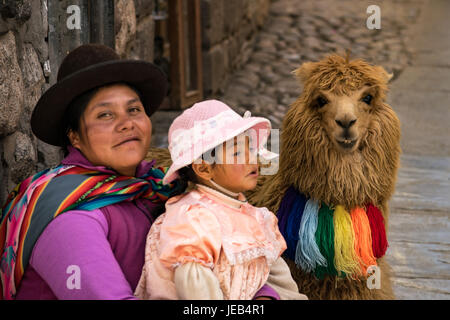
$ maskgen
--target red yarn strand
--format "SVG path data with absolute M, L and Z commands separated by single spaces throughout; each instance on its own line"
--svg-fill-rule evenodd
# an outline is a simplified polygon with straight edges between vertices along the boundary
M 371 230 L 372 238 L 372 250 L 374 255 L 377 259 L 383 257 L 388 247 L 388 243 L 386 235 L 386 231 L 383 217 L 381 211 L 377 207 L 372 204 L 368 204 L 366 207 L 366 212 L 369 222 Z

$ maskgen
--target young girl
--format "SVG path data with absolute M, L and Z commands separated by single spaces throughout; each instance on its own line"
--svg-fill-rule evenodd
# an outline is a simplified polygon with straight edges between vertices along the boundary
M 194 183 L 194 188 L 185 194 L 169 199 L 166 204 L 166 211 L 153 224 L 148 235 L 143 272 L 135 293 L 140 299 L 252 299 L 270 277 L 269 286 L 277 291 L 282 299 L 307 299 L 298 292 L 298 287 L 291 277 L 289 269 L 280 256 L 286 248 L 286 243 L 279 231 L 276 216 L 265 208 L 256 208 L 247 202 L 242 192 L 256 188 L 258 172 L 255 150 L 274 155 L 262 148 L 270 132 L 270 121 L 264 118 L 250 117 L 248 113 L 242 117 L 220 101 L 210 100 L 195 104 L 174 120 L 169 130 L 169 148 L 173 162 L 165 176 L 164 183 L 168 183 L 180 177 Z

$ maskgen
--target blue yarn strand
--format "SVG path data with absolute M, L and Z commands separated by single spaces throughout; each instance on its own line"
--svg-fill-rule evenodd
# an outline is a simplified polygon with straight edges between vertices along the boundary
M 317 228 L 318 222 L 319 202 L 309 199 L 306 204 L 304 210 L 303 215 L 298 234 L 299 240 L 296 247 L 295 258 L 295 263 L 304 271 L 309 273 L 315 270 L 317 265 L 326 266 L 327 262 L 326 260 L 320 252 L 315 239 L 315 233 Z
M 296 192 L 297 194 L 294 201 L 287 220 L 286 229 L 286 234 L 285 239 L 287 244 L 287 248 L 286 253 L 289 259 L 295 261 L 295 256 L 297 244 L 299 240 L 299 229 L 307 199 L 303 194 Z
M 286 237 L 286 226 L 289 215 L 296 197 L 298 196 L 298 192 L 296 191 L 294 187 L 290 186 L 285 193 L 285 194 L 280 204 L 280 205 L 279 209 L 277 213 L 278 223 L 279 229 L 283 236 Z

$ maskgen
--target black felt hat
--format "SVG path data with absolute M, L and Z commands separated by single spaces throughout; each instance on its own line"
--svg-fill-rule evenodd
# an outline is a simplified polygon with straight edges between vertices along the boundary
M 149 62 L 136 60 L 122 60 L 114 50 L 106 46 L 98 44 L 85 44 L 71 51 L 64 59 L 59 69 L 56 83 L 43 94 L 33 111 L 31 119 L 31 127 L 34 134 L 43 141 L 51 145 L 60 146 L 61 142 L 59 137 L 62 130 L 63 115 L 71 101 L 78 96 L 94 88 L 117 82 L 125 82 L 136 88 L 140 93 L 145 110 L 148 116 L 154 113 L 160 105 L 167 93 L 168 84 L 166 76 L 158 67 Z

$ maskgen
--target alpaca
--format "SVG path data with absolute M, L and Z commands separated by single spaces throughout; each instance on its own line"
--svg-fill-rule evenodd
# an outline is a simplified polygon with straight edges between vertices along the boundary
M 290 186 L 308 198 L 327 205 L 331 208 L 345 208 L 349 213 L 352 208 L 363 207 L 370 202 L 381 211 L 387 233 L 388 223 L 388 201 L 394 192 L 400 153 L 400 122 L 394 111 L 385 102 L 388 81 L 392 77 L 380 66 L 373 66 L 360 59 L 349 61 L 347 56 L 331 55 L 318 62 L 306 62 L 293 72 L 303 84 L 303 91 L 296 101 L 292 103 L 283 120 L 281 132 L 279 170 L 275 175 L 266 177 L 255 192 L 249 195 L 249 201 L 257 206 L 264 206 L 273 212 L 279 213 L 281 201 Z M 285 258 L 301 291 L 311 299 L 394 299 L 390 281 L 390 268 L 382 258 L 376 261 L 381 271 L 381 289 L 369 289 L 364 277 L 342 277 L 335 275 L 325 275 L 321 280 L 310 272 L 303 271 L 292 259 Z M 357 236 L 349 234 L 343 240 L 348 240 Z
M 394 192 L 400 152 L 400 122 L 393 110 L 385 103 L 387 84 L 391 77 L 381 66 L 373 66 L 362 60 L 349 61 L 348 56 L 331 55 L 318 62 L 308 62 L 301 65 L 294 73 L 303 84 L 303 91 L 296 101 L 291 105 L 282 123 L 280 147 L 279 170 L 274 176 L 261 176 L 256 189 L 246 194 L 253 205 L 267 208 L 278 215 L 283 198 L 290 188 L 302 194 L 306 197 L 331 208 L 340 208 L 341 216 L 350 220 L 350 210 L 357 207 L 361 208 L 370 203 L 381 211 L 386 232 L 388 224 L 388 201 Z M 319 278 L 313 273 L 302 270 L 294 260 L 284 256 L 300 291 L 311 299 L 394 299 L 390 281 L 390 268 L 382 258 L 375 260 L 381 271 L 381 289 L 369 289 L 365 280 L 366 267 L 361 272 L 345 276 L 344 272 L 334 275 L 325 274 Z M 168 151 L 163 149 L 151 149 L 147 159 L 158 159 L 158 165 L 170 165 L 171 161 Z M 352 247 L 356 236 L 351 232 L 341 238 Z M 292 242 L 288 241 L 288 251 L 295 253 L 297 248 L 290 246 Z

